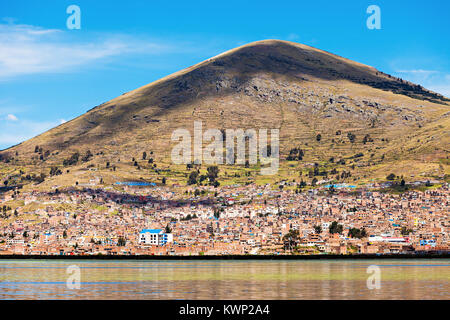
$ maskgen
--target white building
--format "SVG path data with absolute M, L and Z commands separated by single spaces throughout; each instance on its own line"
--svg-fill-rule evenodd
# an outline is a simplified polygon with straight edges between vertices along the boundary
M 146 245 L 156 245 L 160 246 L 173 242 L 173 235 L 170 233 L 164 233 L 162 229 L 143 229 L 139 234 L 139 238 L 138 240 L 139 244 Z
M 393 237 L 388 235 L 384 235 L 382 234 L 381 236 L 375 235 L 370 235 L 369 238 L 369 243 L 375 242 L 379 242 L 398 243 L 409 243 L 409 239 L 408 238 L 400 237 Z

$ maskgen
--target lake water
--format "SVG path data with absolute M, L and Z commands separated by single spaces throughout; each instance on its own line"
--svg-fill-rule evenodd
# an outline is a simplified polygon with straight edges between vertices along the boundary
M 414 299 L 450 299 L 450 259 L 432 259 L 400 260 L 303 260 L 299 261 L 285 260 L 262 261 L 258 260 L 233 261 L 227 260 L 178 260 L 174 261 L 160 260 L 133 261 L 103 260 L 0 260 L 0 299 Z M 380 289 L 368 289 L 367 284 L 367 268 L 371 265 L 379 266 L 380 273 Z M 70 266 L 78 266 L 80 273 L 80 289 L 69 289 L 66 282 L 69 276 L 66 269 Z

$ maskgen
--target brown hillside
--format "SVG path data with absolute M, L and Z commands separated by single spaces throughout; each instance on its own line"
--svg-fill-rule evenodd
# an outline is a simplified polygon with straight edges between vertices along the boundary
M 83 115 L 1 153 L 3 158 L 12 158 L 3 170 L 3 175 L 9 177 L 20 168 L 24 171 L 47 171 L 52 166 L 62 167 L 62 160 L 77 151 L 83 154 L 89 149 L 95 154 L 93 163 L 103 165 L 106 161 L 117 164 L 119 159 L 130 161 L 131 157 L 140 158 L 143 151 L 153 151 L 155 160 L 166 165 L 170 164 L 169 158 L 171 147 L 175 144 L 169 140 L 174 129 L 187 127 L 192 133 L 194 120 L 203 120 L 204 128 L 280 128 L 282 160 L 293 147 L 300 147 L 305 150 L 305 161 L 293 164 L 299 169 L 311 162 L 319 162 L 327 166 L 330 158 L 344 159 L 363 152 L 357 161 L 347 160 L 345 166 L 352 164 L 360 177 L 381 176 L 392 170 L 407 174 L 443 175 L 448 171 L 450 112 L 450 100 L 412 83 L 387 75 L 371 67 L 301 44 L 275 40 L 264 40 L 239 47 L 118 97 L 92 109 Z M 34 151 L 36 145 L 49 153 L 42 159 Z M 356 136 L 353 144 L 347 137 L 348 132 Z M 363 143 L 363 137 L 370 136 L 369 142 Z M 84 163 L 73 169 L 85 168 Z M 321 142 L 315 139 L 320 132 Z M 119 166 L 119 170 L 133 170 Z

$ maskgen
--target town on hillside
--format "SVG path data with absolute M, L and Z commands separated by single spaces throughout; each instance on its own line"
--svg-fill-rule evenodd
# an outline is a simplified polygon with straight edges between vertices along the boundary
M 16 188 L 11 188 L 0 193 L 0 255 L 247 255 L 376 254 L 442 252 L 448 252 L 450 222 L 449 218 L 450 184 L 445 182 L 434 188 L 412 189 L 399 193 L 384 192 L 382 183 L 359 186 L 356 190 L 345 185 L 319 186 L 313 189 L 293 191 L 287 188 L 272 188 L 270 184 L 259 184 L 219 186 L 169 186 L 152 184 L 126 183 L 111 187 L 77 186 L 47 191 L 26 191 Z

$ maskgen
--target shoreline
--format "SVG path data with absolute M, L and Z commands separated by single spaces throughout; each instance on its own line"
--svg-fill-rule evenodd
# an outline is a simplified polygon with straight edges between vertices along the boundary
M 158 255 L 0 255 L 0 260 L 376 260 L 385 259 L 389 260 L 418 259 L 450 259 L 450 252 L 442 253 L 405 254 L 371 254 L 349 255 L 258 255 L 232 255 L 182 256 Z

